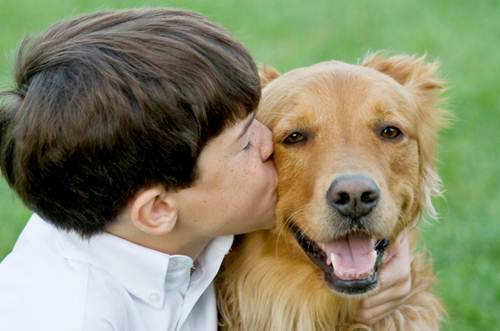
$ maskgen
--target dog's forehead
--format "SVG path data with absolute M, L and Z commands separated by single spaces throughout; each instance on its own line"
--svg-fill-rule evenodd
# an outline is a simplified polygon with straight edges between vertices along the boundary
M 347 63 L 338 61 L 328 61 L 316 64 L 312 66 L 295 70 L 283 75 L 281 78 L 285 81 L 284 84 L 294 85 L 301 82 L 302 87 L 314 87 L 322 84 L 333 89 L 346 86 L 351 89 L 355 88 L 358 90 L 371 90 L 392 89 L 402 93 L 404 89 L 400 84 L 386 74 L 371 68 L 360 65 Z
M 389 76 L 383 73 L 368 67 L 336 61 L 326 61 L 310 66 L 292 70 L 280 76 L 269 84 L 263 89 L 263 103 L 272 99 L 284 101 L 293 100 L 295 103 L 302 98 L 307 98 L 311 95 L 315 96 L 326 97 L 334 95 L 342 94 L 342 97 L 348 97 L 354 95 L 359 98 L 366 94 L 380 92 L 381 96 L 387 95 L 387 91 L 395 94 L 408 95 L 406 89 Z
M 390 112 L 391 109 L 405 108 L 412 103 L 412 99 L 407 90 L 388 76 L 371 68 L 335 61 L 327 61 L 308 67 L 296 69 L 286 73 L 271 82 L 264 90 L 259 115 L 260 119 L 270 127 L 275 127 L 280 122 L 281 126 L 287 123 L 309 121 L 314 120 L 318 122 L 326 120 L 324 117 L 331 115 L 334 109 L 348 111 L 365 107 Z

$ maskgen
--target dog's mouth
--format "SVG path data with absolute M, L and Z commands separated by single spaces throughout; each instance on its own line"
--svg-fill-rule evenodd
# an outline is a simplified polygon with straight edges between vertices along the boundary
M 296 224 L 291 223 L 288 227 L 301 247 L 307 255 L 324 273 L 324 277 L 327 284 L 331 289 L 344 294 L 361 294 L 369 291 L 375 288 L 377 283 L 378 270 L 383 257 L 383 254 L 390 242 L 386 239 L 377 239 L 366 232 L 362 231 L 354 231 L 344 236 L 325 242 L 316 242 L 307 237 Z

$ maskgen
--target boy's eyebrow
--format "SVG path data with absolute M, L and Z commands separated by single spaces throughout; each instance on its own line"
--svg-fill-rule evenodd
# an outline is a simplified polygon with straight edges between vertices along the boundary
M 255 114 L 254 112 L 249 120 L 248 120 L 243 129 L 238 136 L 236 140 L 239 140 L 248 130 L 255 118 Z

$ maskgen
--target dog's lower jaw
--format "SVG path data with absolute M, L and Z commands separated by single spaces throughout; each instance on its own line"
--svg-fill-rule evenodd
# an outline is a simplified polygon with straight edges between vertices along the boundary
M 356 330 L 355 316 L 360 298 L 348 298 L 336 295 L 325 284 L 321 273 L 303 254 L 299 256 L 292 246 L 281 240 L 276 245 L 277 239 L 271 231 L 261 231 L 245 236 L 243 242 L 228 256 L 224 267 L 216 281 L 220 316 L 223 330 L 240 331 L 294 330 L 301 331 Z M 431 267 L 424 255 L 413 256 L 412 266 L 412 289 L 409 297 L 395 312 L 371 326 L 371 330 L 437 330 L 443 310 L 439 302 L 430 292 L 433 279 Z

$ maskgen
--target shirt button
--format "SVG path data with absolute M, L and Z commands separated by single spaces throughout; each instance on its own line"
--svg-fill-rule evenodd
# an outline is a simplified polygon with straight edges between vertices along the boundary
M 158 303 L 160 300 L 160 294 L 156 292 L 151 292 L 149 296 L 149 299 L 151 303 Z

